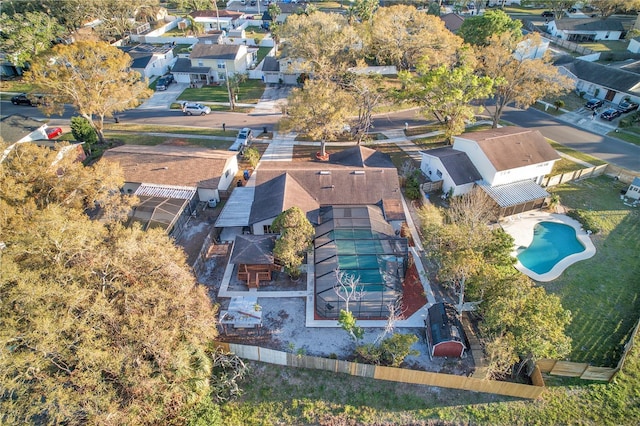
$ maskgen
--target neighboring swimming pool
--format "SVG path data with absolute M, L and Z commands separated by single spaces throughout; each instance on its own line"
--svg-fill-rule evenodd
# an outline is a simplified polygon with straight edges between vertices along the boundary
M 583 252 L 585 248 L 581 242 L 577 239 L 575 228 L 561 223 L 551 222 L 541 222 L 535 225 L 533 239 L 528 248 L 518 254 L 517 258 L 523 266 L 539 275 L 545 274 L 552 270 L 559 262 L 571 255 Z

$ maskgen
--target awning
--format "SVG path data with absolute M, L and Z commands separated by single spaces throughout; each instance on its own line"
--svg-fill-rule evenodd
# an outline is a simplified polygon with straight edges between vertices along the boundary
M 548 192 L 532 180 L 526 180 L 498 186 L 491 186 L 485 181 L 480 182 L 479 186 L 502 208 L 518 205 L 545 198 L 551 196 Z

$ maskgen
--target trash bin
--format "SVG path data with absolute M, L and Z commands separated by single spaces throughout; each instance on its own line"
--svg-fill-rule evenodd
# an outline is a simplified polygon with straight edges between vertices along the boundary
M 244 180 L 248 180 L 250 176 L 250 174 L 249 170 L 244 170 L 243 174 L 244 178 Z
M 208 202 L 208 207 L 213 208 L 215 208 L 217 206 L 217 202 L 216 199 L 210 199 Z

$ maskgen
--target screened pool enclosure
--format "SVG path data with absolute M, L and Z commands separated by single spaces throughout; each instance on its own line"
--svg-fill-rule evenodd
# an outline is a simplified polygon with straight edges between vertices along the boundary
M 349 310 L 358 318 L 384 318 L 388 316 L 388 305 L 400 299 L 402 295 L 402 286 L 407 265 L 408 245 L 406 238 L 397 237 L 390 224 L 386 222 L 378 206 L 355 206 L 353 207 L 334 207 L 322 208 L 320 214 L 320 225 L 316 227 L 314 246 L 316 309 L 317 314 L 326 318 L 338 318 L 340 310 L 346 308 L 344 297 L 345 293 L 338 284 L 337 271 L 357 279 L 357 295 L 349 303 Z

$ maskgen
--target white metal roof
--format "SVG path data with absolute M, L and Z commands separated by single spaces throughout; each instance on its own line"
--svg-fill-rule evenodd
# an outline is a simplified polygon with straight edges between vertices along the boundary
M 244 186 L 246 187 L 236 187 L 229 198 L 226 202 L 215 224 L 215 227 L 227 227 L 248 226 L 251 210 L 254 198 L 255 187 Z
M 167 198 L 189 200 L 193 197 L 197 190 L 196 188 L 184 186 L 176 186 L 147 184 L 143 183 L 135 192 L 135 195 Z
M 531 180 L 526 180 L 498 186 L 490 186 L 486 181 L 482 181 L 479 185 L 500 207 L 508 207 L 539 199 L 548 197 L 549 193 L 540 186 Z

